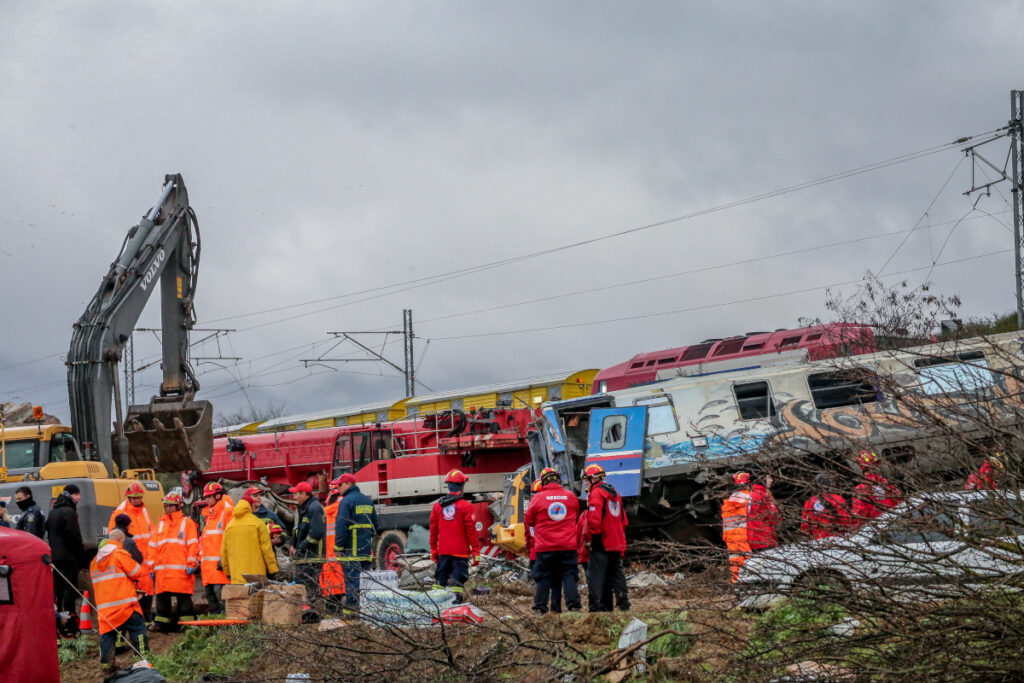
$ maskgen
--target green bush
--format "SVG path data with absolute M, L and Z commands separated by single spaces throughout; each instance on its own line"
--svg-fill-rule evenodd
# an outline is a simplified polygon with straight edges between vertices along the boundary
M 231 674 L 246 670 L 259 650 L 259 628 L 251 626 L 221 628 L 189 628 L 168 652 L 162 655 L 151 655 L 149 660 L 153 667 L 170 681 L 192 681 L 208 673 Z
M 81 635 L 77 638 L 73 639 L 62 639 L 58 641 L 58 657 L 59 665 L 64 666 L 72 663 L 84 657 L 91 656 L 99 657 L 98 642 L 94 637 L 86 635 Z
M 846 618 L 848 614 L 842 606 L 828 601 L 799 598 L 780 601 L 763 614 L 755 624 L 743 657 L 769 664 L 790 662 L 808 658 L 833 639 L 827 636 L 826 629 Z

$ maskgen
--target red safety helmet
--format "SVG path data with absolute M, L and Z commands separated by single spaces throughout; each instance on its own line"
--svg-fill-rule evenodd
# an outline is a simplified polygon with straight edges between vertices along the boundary
M 270 521 L 268 523 L 268 530 L 271 537 L 279 535 L 283 533 L 283 529 L 276 522 Z
M 601 479 L 605 478 L 606 474 L 605 470 L 598 464 L 590 464 L 583 469 L 583 477 L 588 478 L 596 478 Z
M 223 487 L 217 482 L 208 482 L 204 488 L 203 492 L 202 497 L 206 497 L 224 493 Z
M 536 493 L 541 490 L 542 483 L 539 478 L 532 483 L 531 488 L 531 493 Z
M 734 483 L 738 485 L 746 484 L 750 482 L 750 474 L 747 472 L 736 472 L 733 476 Z
M 177 493 L 168 493 L 163 500 L 163 505 L 175 505 L 182 506 L 184 505 L 184 501 L 181 495 Z
M 559 473 L 553 468 L 548 467 L 543 469 L 540 473 L 539 479 L 543 485 L 553 481 L 560 482 L 561 478 Z
M 140 483 L 136 482 L 132 482 L 126 487 L 125 496 L 130 498 L 131 497 L 140 497 L 144 496 L 144 491 L 143 487 Z
M 450 484 L 455 484 L 460 485 L 464 484 L 468 481 L 468 477 L 458 469 L 453 469 L 446 475 L 445 483 Z
M 857 458 L 857 463 L 863 467 L 873 467 L 879 465 L 879 458 L 874 452 L 865 450 L 860 452 Z

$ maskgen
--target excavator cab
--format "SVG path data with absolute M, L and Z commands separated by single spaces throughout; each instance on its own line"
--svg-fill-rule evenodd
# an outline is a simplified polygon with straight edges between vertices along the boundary
M 152 468 L 160 472 L 204 471 L 209 468 L 213 446 L 212 420 L 213 406 L 209 401 L 182 400 L 176 397 L 154 397 L 149 404 L 129 406 L 125 422 L 125 435 L 128 441 L 129 467 L 134 468 Z

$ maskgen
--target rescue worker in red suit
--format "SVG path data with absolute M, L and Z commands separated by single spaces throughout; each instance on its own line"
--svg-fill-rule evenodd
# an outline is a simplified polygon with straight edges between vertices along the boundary
M 748 539 L 748 525 L 750 517 L 751 501 L 750 474 L 746 472 L 738 472 L 733 475 L 734 483 L 741 487 L 736 490 L 722 503 L 721 516 L 723 527 L 723 539 L 729 551 L 729 559 L 731 570 L 731 581 L 735 583 L 742 568 L 750 554 L 751 550 Z
M 534 568 L 536 561 L 536 547 L 533 542 L 534 532 L 533 527 L 527 527 L 525 531 L 525 538 L 526 548 L 529 555 L 529 567 L 531 578 L 533 575 Z M 551 586 L 551 604 L 553 608 L 561 605 L 562 597 L 561 584 Z M 578 537 L 581 533 L 585 532 L 586 519 L 581 516 L 577 526 L 577 533 Z M 531 496 L 536 494 L 541 489 L 541 482 L 538 478 L 531 486 Z M 585 548 L 585 544 L 590 541 L 584 538 L 582 539 L 578 538 L 578 546 Z M 586 559 L 580 559 L 579 562 L 585 564 Z
M 224 613 L 225 606 L 221 598 L 223 586 L 231 582 L 228 576 L 219 568 L 221 564 L 221 550 L 225 529 L 233 519 L 234 502 L 226 495 L 222 486 L 216 482 L 208 482 L 204 488 L 203 497 L 206 504 L 201 513 L 203 525 L 200 541 L 200 565 L 201 577 L 210 613 Z
M 976 473 L 972 473 L 967 479 L 965 487 L 966 490 L 998 490 L 998 485 L 997 480 L 1002 470 L 1001 453 L 996 453 L 991 457 L 987 458 Z
M 524 517 L 525 527 L 534 529 L 533 542 L 536 548 L 536 559 L 534 567 L 535 591 L 533 610 L 543 614 L 547 612 L 552 587 L 560 585 L 568 609 L 572 611 L 582 608 L 577 586 L 577 541 L 576 526 L 579 508 L 579 502 L 575 495 L 561 486 L 559 473 L 551 468 L 544 468 L 540 474 L 541 488 L 531 499 Z M 552 608 L 552 612 L 560 612 L 561 604 L 558 609 Z
M 899 505 L 902 501 L 902 494 L 898 487 L 891 483 L 881 475 L 879 458 L 873 451 L 861 451 L 857 459 L 865 479 L 855 487 L 852 506 L 853 524 L 859 525 L 876 518 L 889 509 Z
M 842 495 L 832 492 L 836 489 L 834 477 L 831 473 L 824 472 L 816 475 L 815 480 L 819 492 L 806 501 L 803 510 L 801 531 L 815 539 L 819 539 L 842 535 L 854 526 L 849 505 Z
M 195 611 L 192 597 L 194 591 L 195 575 L 199 570 L 199 547 L 197 526 L 192 519 L 183 515 L 182 510 L 184 502 L 180 494 L 168 493 L 164 500 L 165 514 L 161 517 L 150 541 L 151 553 L 147 561 L 155 576 L 156 608 L 155 625 L 161 632 L 178 631 L 180 622 L 195 621 Z M 172 614 L 172 597 L 177 601 L 177 611 Z
M 764 484 L 757 483 L 752 485 L 750 491 L 750 506 L 747 527 L 747 541 L 751 551 L 754 552 L 778 546 L 777 528 L 782 519 L 771 491 L 773 479 L 770 475 L 765 477 Z
M 468 479 L 460 470 L 452 469 L 445 478 L 449 493 L 434 504 L 431 513 L 429 531 L 431 558 L 436 565 L 433 589 L 446 588 L 450 583 L 457 603 L 464 602 L 464 585 L 469 576 L 470 557 L 474 567 L 479 564 L 480 543 L 472 504 L 462 494 Z
M 584 469 L 582 477 L 588 492 L 587 509 L 583 515 L 587 517 L 586 534 L 590 541 L 590 548 L 587 572 L 590 612 L 612 611 L 612 601 L 606 597 L 612 593 L 620 610 L 628 610 L 630 606 L 622 562 L 626 547 L 625 531 L 628 521 L 621 497 L 612 485 L 605 481 L 606 473 L 600 465 L 591 464 Z

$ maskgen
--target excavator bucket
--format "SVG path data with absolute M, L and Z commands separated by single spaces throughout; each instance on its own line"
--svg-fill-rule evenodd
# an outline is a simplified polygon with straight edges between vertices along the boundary
M 125 434 L 129 443 L 129 467 L 134 468 L 151 468 L 161 472 L 181 472 L 192 470 L 204 471 L 209 467 L 213 448 L 212 420 L 213 406 L 207 401 L 171 401 L 157 399 L 146 405 L 130 406 L 125 423 Z

